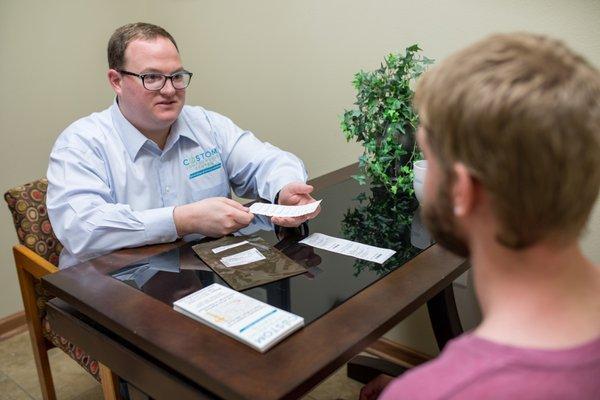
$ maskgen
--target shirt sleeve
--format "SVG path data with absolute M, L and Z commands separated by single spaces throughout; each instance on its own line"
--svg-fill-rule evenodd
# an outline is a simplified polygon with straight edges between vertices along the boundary
M 126 204 L 118 204 L 113 197 L 103 160 L 99 154 L 91 149 L 82 149 L 74 147 L 54 148 L 51 154 L 47 175 L 49 183 L 46 202 L 49 216 L 53 229 L 58 239 L 69 252 L 81 261 L 121 248 L 174 241 L 177 237 L 173 217 L 173 207 L 168 207 L 136 211 Z
M 217 141 L 221 144 L 223 161 L 235 194 L 241 197 L 253 198 L 258 197 L 268 200 L 273 201 L 278 192 L 287 184 L 296 181 L 306 182 L 307 174 L 302 161 L 294 155 L 268 143 L 258 140 L 251 132 L 242 130 L 228 118 L 213 112 L 208 112 L 209 119 L 217 136 Z

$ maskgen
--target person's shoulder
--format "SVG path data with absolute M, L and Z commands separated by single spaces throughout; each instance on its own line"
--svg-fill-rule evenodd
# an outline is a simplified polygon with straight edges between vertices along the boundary
M 555 351 L 511 347 L 468 334 L 450 342 L 439 356 L 432 361 L 409 371 L 389 385 L 380 399 L 386 400 L 406 398 L 420 400 L 496 398 L 518 398 L 520 393 L 531 394 L 532 398 L 545 398 L 553 387 L 540 387 L 537 382 L 544 381 L 562 382 L 561 389 L 566 393 L 587 393 L 595 389 L 589 389 L 590 382 L 597 382 L 596 377 L 600 368 L 599 361 L 600 339 L 572 349 Z M 568 395 L 558 398 L 590 398 L 586 395 L 577 396 Z
M 494 367 L 497 362 L 481 353 L 472 346 L 477 346 L 470 335 L 463 335 L 449 343 L 440 355 L 431 361 L 408 371 L 388 385 L 386 389 L 380 398 L 381 400 L 404 399 L 425 399 L 430 400 L 447 398 L 459 388 L 469 384 L 484 372 Z
M 87 116 L 77 119 L 65 128 L 58 137 L 53 147 L 53 152 L 65 148 L 84 151 L 92 147 L 100 146 L 108 140 L 108 136 L 112 129 L 112 120 L 109 108 L 102 111 L 93 113 Z

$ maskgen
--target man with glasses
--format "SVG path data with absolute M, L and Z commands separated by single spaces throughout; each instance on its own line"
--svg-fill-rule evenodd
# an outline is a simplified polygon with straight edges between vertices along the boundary
M 70 125 L 58 138 L 51 153 L 48 174 L 47 208 L 54 231 L 64 247 L 59 263 L 62 268 L 116 249 L 172 241 L 189 234 L 219 237 L 246 227 L 254 218 L 247 208 L 229 198 L 232 188 L 238 196 L 264 199 L 288 205 L 299 205 L 315 201 L 310 195 L 312 187 L 305 184 L 307 177 L 303 164 L 297 157 L 259 140 L 250 132 L 240 129 L 228 118 L 202 108 L 184 105 L 186 91 L 193 74 L 183 68 L 175 40 L 166 30 L 152 24 L 136 23 L 118 28 L 108 42 L 108 80 L 116 95 L 116 101 L 108 109 L 81 119 Z M 317 211 L 309 216 L 293 218 L 272 218 L 272 222 L 281 226 L 296 226 L 316 215 Z

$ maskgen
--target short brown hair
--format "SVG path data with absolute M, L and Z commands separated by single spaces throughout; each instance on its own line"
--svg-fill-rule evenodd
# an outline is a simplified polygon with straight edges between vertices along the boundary
M 511 248 L 523 248 L 547 238 L 575 238 L 580 235 L 598 195 L 600 184 L 600 73 L 585 60 L 559 41 L 534 34 L 516 33 L 493 35 L 454 54 L 424 75 L 417 85 L 415 99 L 428 144 L 450 178 L 453 162 L 463 162 L 491 195 L 494 211 L 501 227 L 497 235 L 499 242 Z
M 125 52 L 129 43 L 137 39 L 150 40 L 162 37 L 169 39 L 179 52 L 175 39 L 164 29 L 154 24 L 139 22 L 125 25 L 119 28 L 114 32 L 109 40 L 107 51 L 109 69 L 123 69 L 125 62 Z

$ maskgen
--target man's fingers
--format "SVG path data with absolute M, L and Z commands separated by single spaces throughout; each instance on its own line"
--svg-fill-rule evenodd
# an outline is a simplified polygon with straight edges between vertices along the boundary
M 299 217 L 272 217 L 271 219 L 274 224 L 285 227 L 296 227 L 300 225 L 307 220 L 306 216 L 301 216 Z
M 285 186 L 284 189 L 290 193 L 291 194 L 307 194 L 311 193 L 314 189 L 313 186 L 307 184 L 302 182 L 293 182 Z
M 244 206 L 236 201 L 223 196 L 222 201 L 225 203 L 239 210 L 246 212 L 248 212 L 249 208 Z
M 254 218 L 254 214 L 248 212 L 238 211 L 236 210 L 232 216 L 232 217 L 235 222 L 244 226 L 246 226 L 250 224 Z
M 244 206 L 237 202 L 231 199 L 223 197 L 222 200 L 227 207 L 231 207 L 232 208 L 225 213 L 237 224 L 240 225 L 239 228 L 247 226 L 254 219 L 254 215 L 249 212 L 249 208 Z
M 303 205 L 311 203 L 316 201 L 313 197 L 308 194 L 293 194 L 287 197 L 288 198 L 282 199 L 280 198 L 279 204 L 288 205 Z

